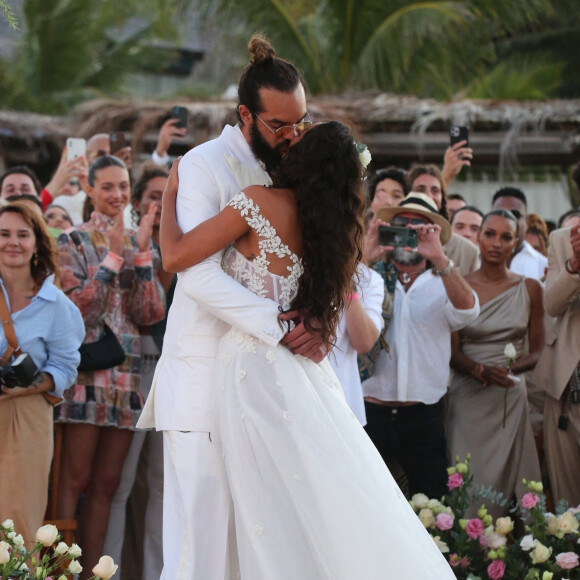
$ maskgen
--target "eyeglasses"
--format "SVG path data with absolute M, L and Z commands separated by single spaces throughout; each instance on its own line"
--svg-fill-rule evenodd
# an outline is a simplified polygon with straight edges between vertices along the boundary
M 429 223 L 426 219 L 418 218 L 399 217 L 395 217 L 391 222 L 391 226 L 401 227 L 405 227 L 410 224 L 413 225 L 425 225 Z
M 293 132 L 294 136 L 298 137 L 304 132 L 311 127 L 312 123 L 308 113 L 307 111 L 303 118 L 297 123 L 290 125 L 285 125 L 280 127 L 276 129 L 273 128 L 267 123 L 256 113 L 253 115 L 260 120 L 264 126 L 266 126 L 273 134 L 279 138 L 285 137 L 288 133 Z

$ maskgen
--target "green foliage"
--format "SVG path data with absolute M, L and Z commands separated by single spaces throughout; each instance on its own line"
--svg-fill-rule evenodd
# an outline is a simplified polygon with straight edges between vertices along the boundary
M 563 82 L 570 83 L 569 66 L 565 65 L 561 50 L 538 57 L 534 44 L 542 37 L 546 47 L 559 42 L 559 34 L 548 37 L 547 23 L 553 30 L 561 30 L 565 21 L 575 33 L 580 27 L 580 18 L 570 4 L 573 0 L 430 0 L 324 0 L 317 2 L 306 0 L 208 0 L 192 0 L 191 5 L 199 9 L 205 18 L 217 18 L 226 28 L 229 21 L 245 22 L 248 33 L 259 30 L 270 37 L 279 55 L 292 60 L 302 68 L 309 90 L 316 94 L 371 88 L 443 99 L 470 97 L 541 99 L 554 95 Z M 575 55 L 568 42 L 568 61 Z M 574 70 L 580 87 L 580 75 Z
M 105 0 L 90 2 L 83 0 L 25 0 L 23 7 L 23 32 L 16 61 L 9 66 L 5 62 L 0 68 L 0 73 L 5 89 L 0 96 L 0 104 L 6 107 L 44 112 L 63 112 L 71 105 L 91 96 L 118 94 L 122 89 L 126 75 L 142 67 L 144 63 L 161 66 L 164 62 L 147 47 L 146 41 L 161 35 L 166 37 L 173 32 L 167 15 L 167 3 L 160 0 L 126 0 L 122 3 Z M 132 27 L 128 33 L 124 25 L 131 19 L 135 19 L 141 25 Z

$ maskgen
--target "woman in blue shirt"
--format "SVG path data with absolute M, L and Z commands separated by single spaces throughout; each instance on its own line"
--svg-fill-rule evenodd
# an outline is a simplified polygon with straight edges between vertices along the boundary
M 30 385 L 10 387 L 3 383 L 0 389 L 0 503 L 0 522 L 9 517 L 14 520 L 16 532 L 21 534 L 29 547 L 34 541 L 36 530 L 41 526 L 47 502 L 49 473 L 53 450 L 53 432 L 52 407 L 42 394 L 50 394 L 59 398 L 75 379 L 80 358 L 78 350 L 85 335 L 84 323 L 78 309 L 53 283 L 58 271 L 58 259 L 55 244 L 47 230 L 41 215 L 23 203 L 16 202 L 0 207 L 0 287 L 9 309 L 20 351 L 30 355 L 39 372 Z M 0 333 L 0 359 L 9 347 L 3 324 Z M 6 366 L 15 361 L 12 356 Z

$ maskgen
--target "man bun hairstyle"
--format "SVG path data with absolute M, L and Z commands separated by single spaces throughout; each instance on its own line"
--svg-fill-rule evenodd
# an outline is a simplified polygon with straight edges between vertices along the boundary
M 299 85 L 304 83 L 301 75 L 293 64 L 276 56 L 275 51 L 264 35 L 256 34 L 251 37 L 248 46 L 251 55 L 250 62 L 241 75 L 238 87 L 238 104 L 236 108 L 236 113 L 239 123 L 241 121 L 239 110 L 240 105 L 246 106 L 253 115 L 261 113 L 263 109 L 258 90 L 265 88 L 285 93 L 293 93 Z

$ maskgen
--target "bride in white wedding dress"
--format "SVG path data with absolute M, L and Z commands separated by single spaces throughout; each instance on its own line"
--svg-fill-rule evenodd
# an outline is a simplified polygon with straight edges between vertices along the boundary
M 215 369 L 217 432 L 211 435 L 220 439 L 235 511 L 235 526 L 242 580 L 418 580 L 455 578 L 454 574 L 400 491 L 376 449 L 345 402 L 342 390 L 327 360 L 317 364 L 280 346 L 272 347 L 233 328 L 221 340 Z M 306 327 L 319 328 L 327 346 L 333 342 L 335 326 L 360 255 L 364 204 L 361 186 L 362 169 L 352 135 L 343 124 L 332 122 L 314 125 L 290 150 L 274 179 L 275 189 L 253 186 L 239 193 L 220 214 L 185 234 L 180 234 L 175 217 L 176 165 L 163 199 L 162 252 L 185 269 L 226 247 L 222 262 L 225 272 L 260 296 L 279 302 L 282 311 L 299 311 Z

